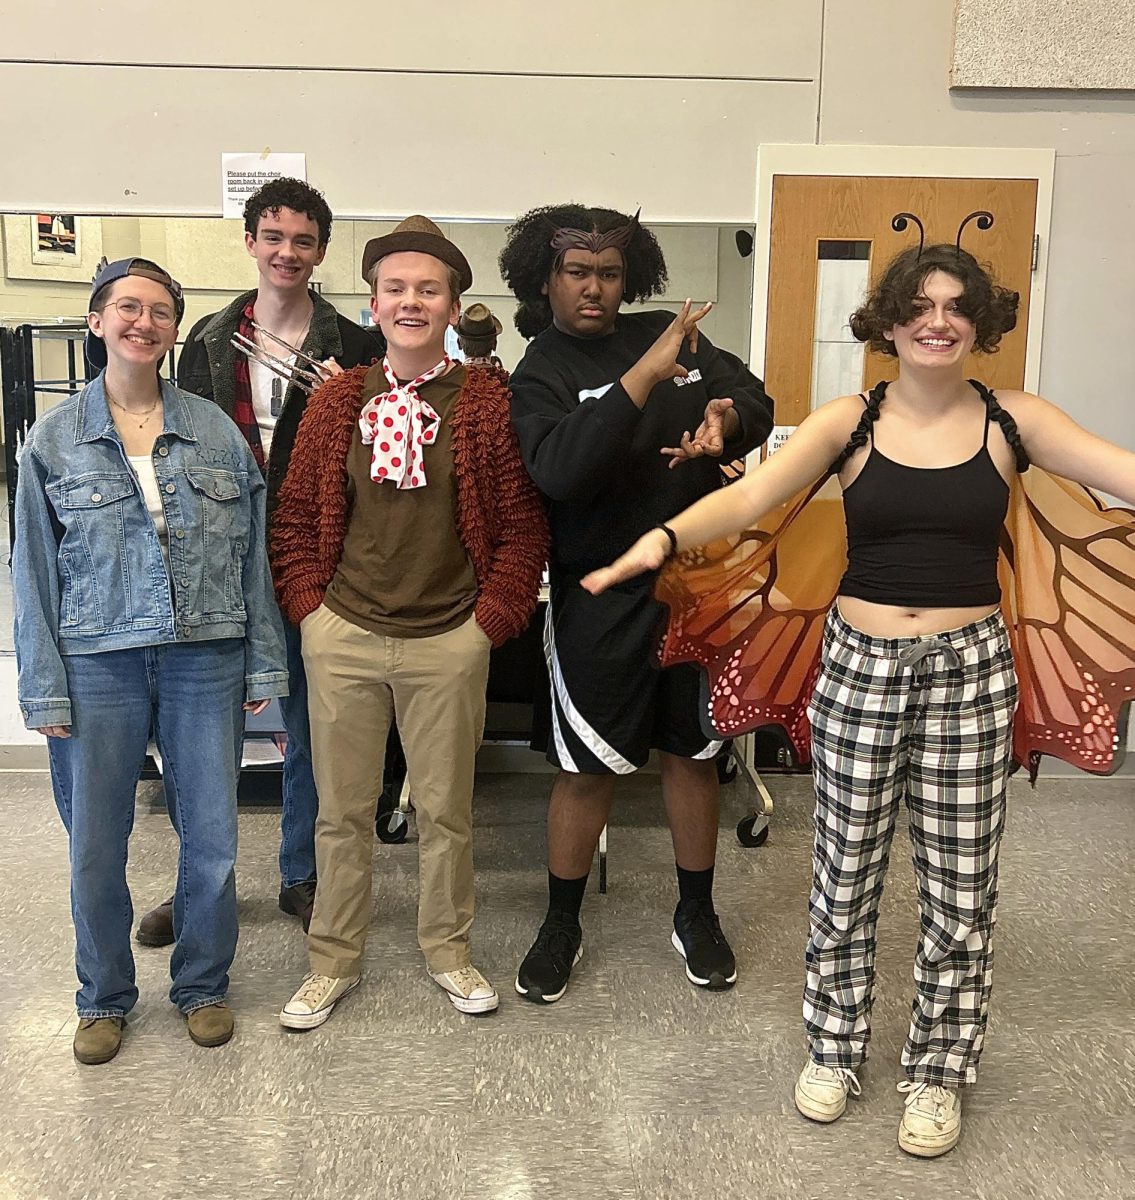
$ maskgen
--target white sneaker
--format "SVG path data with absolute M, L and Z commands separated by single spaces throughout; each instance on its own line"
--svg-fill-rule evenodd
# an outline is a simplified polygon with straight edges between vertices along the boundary
M 448 972 L 428 972 L 430 976 L 447 994 L 454 1007 L 466 1014 L 479 1015 L 495 1011 L 500 1003 L 498 993 L 478 969 L 471 964 Z
M 898 1131 L 898 1143 L 901 1149 L 910 1154 L 922 1157 L 935 1157 L 946 1153 L 956 1145 L 960 1137 L 961 1123 L 961 1097 L 957 1090 L 923 1082 L 906 1081 L 898 1084 L 898 1090 L 906 1094 L 905 1107 Z
M 319 1026 L 329 1018 L 337 1002 L 358 986 L 361 976 L 335 978 L 313 973 L 306 975 L 300 988 L 284 1006 L 279 1015 L 280 1024 L 288 1029 L 307 1030 Z
M 861 1093 L 861 1087 L 854 1071 L 846 1068 L 835 1068 L 809 1060 L 800 1075 L 795 1086 L 794 1098 L 797 1109 L 804 1116 L 813 1121 L 828 1123 L 835 1121 L 844 1113 L 849 1092 L 857 1098 Z

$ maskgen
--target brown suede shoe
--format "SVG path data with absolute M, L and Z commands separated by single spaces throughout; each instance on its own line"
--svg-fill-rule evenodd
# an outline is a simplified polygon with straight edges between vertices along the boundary
M 162 947 L 173 944 L 175 940 L 173 928 L 173 896 L 144 915 L 137 927 L 135 937 L 137 942 L 148 947 Z
M 223 1002 L 193 1009 L 187 1017 L 189 1035 L 196 1044 L 205 1047 L 216 1047 L 227 1043 L 234 1033 L 234 1018 L 231 1009 Z
M 88 1065 L 98 1065 L 110 1061 L 118 1052 L 121 1047 L 125 1018 L 118 1016 L 97 1018 L 81 1018 L 74 1036 L 73 1047 L 74 1056 L 81 1063 Z

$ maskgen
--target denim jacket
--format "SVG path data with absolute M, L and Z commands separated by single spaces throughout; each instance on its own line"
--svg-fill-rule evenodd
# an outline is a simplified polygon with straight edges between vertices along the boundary
M 29 432 L 19 460 L 12 562 L 19 703 L 28 729 L 72 723 L 63 656 L 194 641 L 241 637 L 245 644 L 246 700 L 253 701 L 288 694 L 288 680 L 282 627 L 272 591 L 265 545 L 265 483 L 236 425 L 214 404 L 161 381 L 165 425 L 152 451 L 168 534 L 169 570 L 154 524 L 111 417 L 102 377 L 37 420 Z

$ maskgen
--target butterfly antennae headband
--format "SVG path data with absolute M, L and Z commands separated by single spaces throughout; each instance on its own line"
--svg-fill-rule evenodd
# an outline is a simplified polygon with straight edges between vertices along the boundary
M 893 216 L 891 220 L 891 228 L 896 232 L 900 233 L 905 231 L 910 220 L 915 223 L 919 231 L 919 239 L 918 258 L 922 254 L 925 242 L 925 228 L 919 217 L 912 213 L 902 212 Z
M 995 219 L 992 213 L 987 210 L 976 210 L 965 217 L 959 225 L 955 241 L 955 248 L 958 255 L 962 252 L 961 241 L 964 230 L 971 221 L 975 221 L 978 229 L 986 231 L 992 227 Z M 917 227 L 919 232 L 918 257 L 921 257 L 925 243 L 925 229 L 923 223 L 918 216 L 910 212 L 900 212 L 891 218 L 891 228 L 896 232 L 904 232 L 912 220 Z

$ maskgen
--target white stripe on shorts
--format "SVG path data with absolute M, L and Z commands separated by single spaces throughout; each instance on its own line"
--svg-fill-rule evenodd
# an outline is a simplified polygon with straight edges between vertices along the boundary
M 724 744 L 723 740 L 709 742 L 704 750 L 692 756 L 693 760 L 708 760 L 716 757 Z
M 558 756 L 563 769 L 578 773 L 579 769 L 567 750 L 560 727 L 557 707 L 561 709 L 569 727 L 595 757 L 616 774 L 629 774 L 637 770 L 636 766 L 616 751 L 593 729 L 579 712 L 568 693 L 555 649 L 553 622 L 553 604 L 549 603 L 546 615 L 544 644 L 553 691 L 553 724 Z

